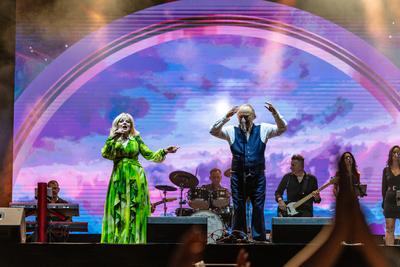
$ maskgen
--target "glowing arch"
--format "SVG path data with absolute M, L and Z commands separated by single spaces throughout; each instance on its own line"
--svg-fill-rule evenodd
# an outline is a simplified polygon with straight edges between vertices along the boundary
M 400 77 L 400 71 L 385 58 L 359 38 L 334 24 L 303 11 L 274 3 L 261 1 L 237 1 L 233 7 L 231 1 L 218 1 L 218 8 L 214 7 L 216 1 L 192 1 L 186 0 L 154 7 L 125 17 L 88 36 L 73 46 L 61 55 L 33 81 L 15 103 L 16 120 L 15 124 L 14 169 L 17 172 L 33 143 L 49 120 L 68 98 L 88 81 L 103 70 L 126 57 L 149 47 L 168 41 L 197 36 L 226 34 L 260 38 L 294 47 L 307 52 L 334 66 L 358 82 L 376 98 L 393 117 L 397 118 L 400 107 L 400 96 L 397 89 L 387 81 L 388 77 Z M 146 12 L 150 12 L 158 20 L 149 22 L 145 26 L 136 24 Z M 310 25 L 304 25 L 305 21 L 321 24 L 330 29 L 329 32 L 319 32 Z M 129 25 L 133 27 L 117 34 L 111 31 L 117 25 Z M 328 36 L 332 32 L 337 32 L 340 40 L 329 40 L 336 37 Z M 380 61 L 379 68 L 375 63 Z M 34 98 L 34 105 L 31 104 Z M 269 12 L 259 12 L 264 10 Z

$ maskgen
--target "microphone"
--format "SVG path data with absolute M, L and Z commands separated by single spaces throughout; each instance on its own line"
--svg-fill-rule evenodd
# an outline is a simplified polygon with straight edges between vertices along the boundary
M 243 132 L 247 133 L 246 124 L 246 120 L 243 116 L 240 121 L 240 127 Z

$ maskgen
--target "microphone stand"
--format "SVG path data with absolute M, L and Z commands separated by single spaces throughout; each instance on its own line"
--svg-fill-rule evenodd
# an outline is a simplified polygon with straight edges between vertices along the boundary
M 164 218 L 166 216 L 167 208 L 166 202 L 167 203 L 166 199 L 166 195 L 167 191 L 165 189 L 163 192 L 164 196 L 163 200 L 164 204 L 163 202 L 164 206 L 163 204 L 164 208 Z
M 180 184 L 180 197 L 179 206 L 180 208 L 179 212 L 179 216 L 182 216 L 183 212 L 182 207 L 183 204 L 185 204 L 187 203 L 183 201 L 183 184 Z
M 243 178 L 243 192 L 245 215 L 245 224 L 246 234 L 250 233 L 249 232 L 249 228 L 247 220 L 248 219 L 247 212 L 248 204 L 247 206 L 248 201 L 247 190 L 246 191 L 247 179 L 248 175 L 246 172 L 246 148 L 248 140 L 247 139 L 247 131 L 245 121 L 241 126 L 242 133 L 244 134 L 243 153 L 243 168 L 242 172 Z

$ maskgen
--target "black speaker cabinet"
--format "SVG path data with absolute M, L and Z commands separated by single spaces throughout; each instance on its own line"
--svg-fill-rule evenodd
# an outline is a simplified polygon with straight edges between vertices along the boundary
M 204 234 L 204 238 L 206 239 L 207 231 L 207 217 L 192 217 L 148 217 L 147 228 L 147 243 L 178 243 L 182 242 L 183 237 L 191 228 L 195 226 L 199 228 Z
M 0 243 L 25 243 L 26 236 L 25 233 L 25 216 L 23 208 L 0 208 Z
M 325 225 L 331 224 L 331 218 L 325 217 L 273 217 L 272 220 L 272 232 L 271 230 L 272 237 L 271 239 L 273 243 L 294 243 L 305 244 L 310 242 L 321 230 Z

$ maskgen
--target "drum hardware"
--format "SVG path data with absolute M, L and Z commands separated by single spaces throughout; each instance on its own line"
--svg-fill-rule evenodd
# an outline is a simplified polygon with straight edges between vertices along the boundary
M 190 208 L 177 208 L 175 211 L 176 216 L 191 216 L 194 212 L 194 210 Z
M 193 174 L 183 171 L 175 171 L 170 173 L 169 178 L 171 182 L 179 187 L 188 188 L 192 188 L 197 186 L 199 182 L 199 181 Z
M 204 187 L 199 187 L 193 188 L 188 192 L 189 205 L 194 208 L 191 212 L 196 211 L 190 216 L 207 217 L 207 243 L 211 243 L 214 244 L 218 242 L 223 242 L 229 236 L 228 231 L 232 224 L 232 216 L 233 210 L 229 203 L 230 196 L 228 191 L 224 189 L 221 189 L 213 191 L 209 191 Z
M 164 216 L 166 216 L 167 210 L 167 202 L 168 202 L 176 200 L 176 198 L 174 199 L 168 199 L 166 196 L 167 192 L 175 191 L 178 189 L 172 186 L 166 185 L 156 185 L 155 188 L 162 191 L 164 196 L 161 202 L 163 203 L 164 212 Z
M 182 186 L 180 186 L 180 196 L 179 200 L 180 198 L 179 205 L 179 215 L 177 216 L 182 216 L 183 212 L 182 214 L 183 209 L 182 211 L 182 205 L 185 204 L 186 204 L 186 200 L 183 200 L 183 191 L 184 187 Z
M 227 229 L 231 228 L 232 224 L 233 212 L 233 207 L 232 207 L 228 205 L 228 206 L 221 208 L 215 208 L 210 210 L 215 213 L 220 217 L 223 222 L 226 229 Z
M 224 189 L 219 189 L 212 191 L 211 196 L 212 196 L 211 201 L 212 206 L 219 208 L 221 208 L 225 207 L 229 205 L 229 198 L 230 196 L 228 191 Z
M 206 210 L 210 207 L 210 202 L 211 192 L 206 189 L 207 188 L 201 187 L 197 187 L 189 190 L 188 195 L 189 202 L 189 206 L 195 209 Z
M 172 186 L 166 185 L 156 185 L 155 188 L 162 191 L 170 191 L 168 192 L 176 191 L 177 189 L 177 188 Z
M 201 210 L 192 214 L 191 216 L 196 217 L 207 217 L 207 243 L 210 244 L 215 244 L 218 239 L 222 237 L 225 231 L 225 228 L 223 223 L 220 217 L 215 213 L 211 211 L 207 210 Z
M 183 171 L 175 171 L 170 173 L 169 178 L 171 182 L 180 188 L 180 192 L 179 211 L 179 215 L 177 216 L 182 216 L 182 204 L 186 204 L 186 200 L 183 200 L 183 189 L 186 188 L 192 188 L 197 186 L 199 182 L 199 181 L 195 176 L 190 173 Z
M 230 178 L 231 176 L 231 168 L 228 168 L 228 169 L 223 172 L 225 173 L 223 173 L 225 177 Z

